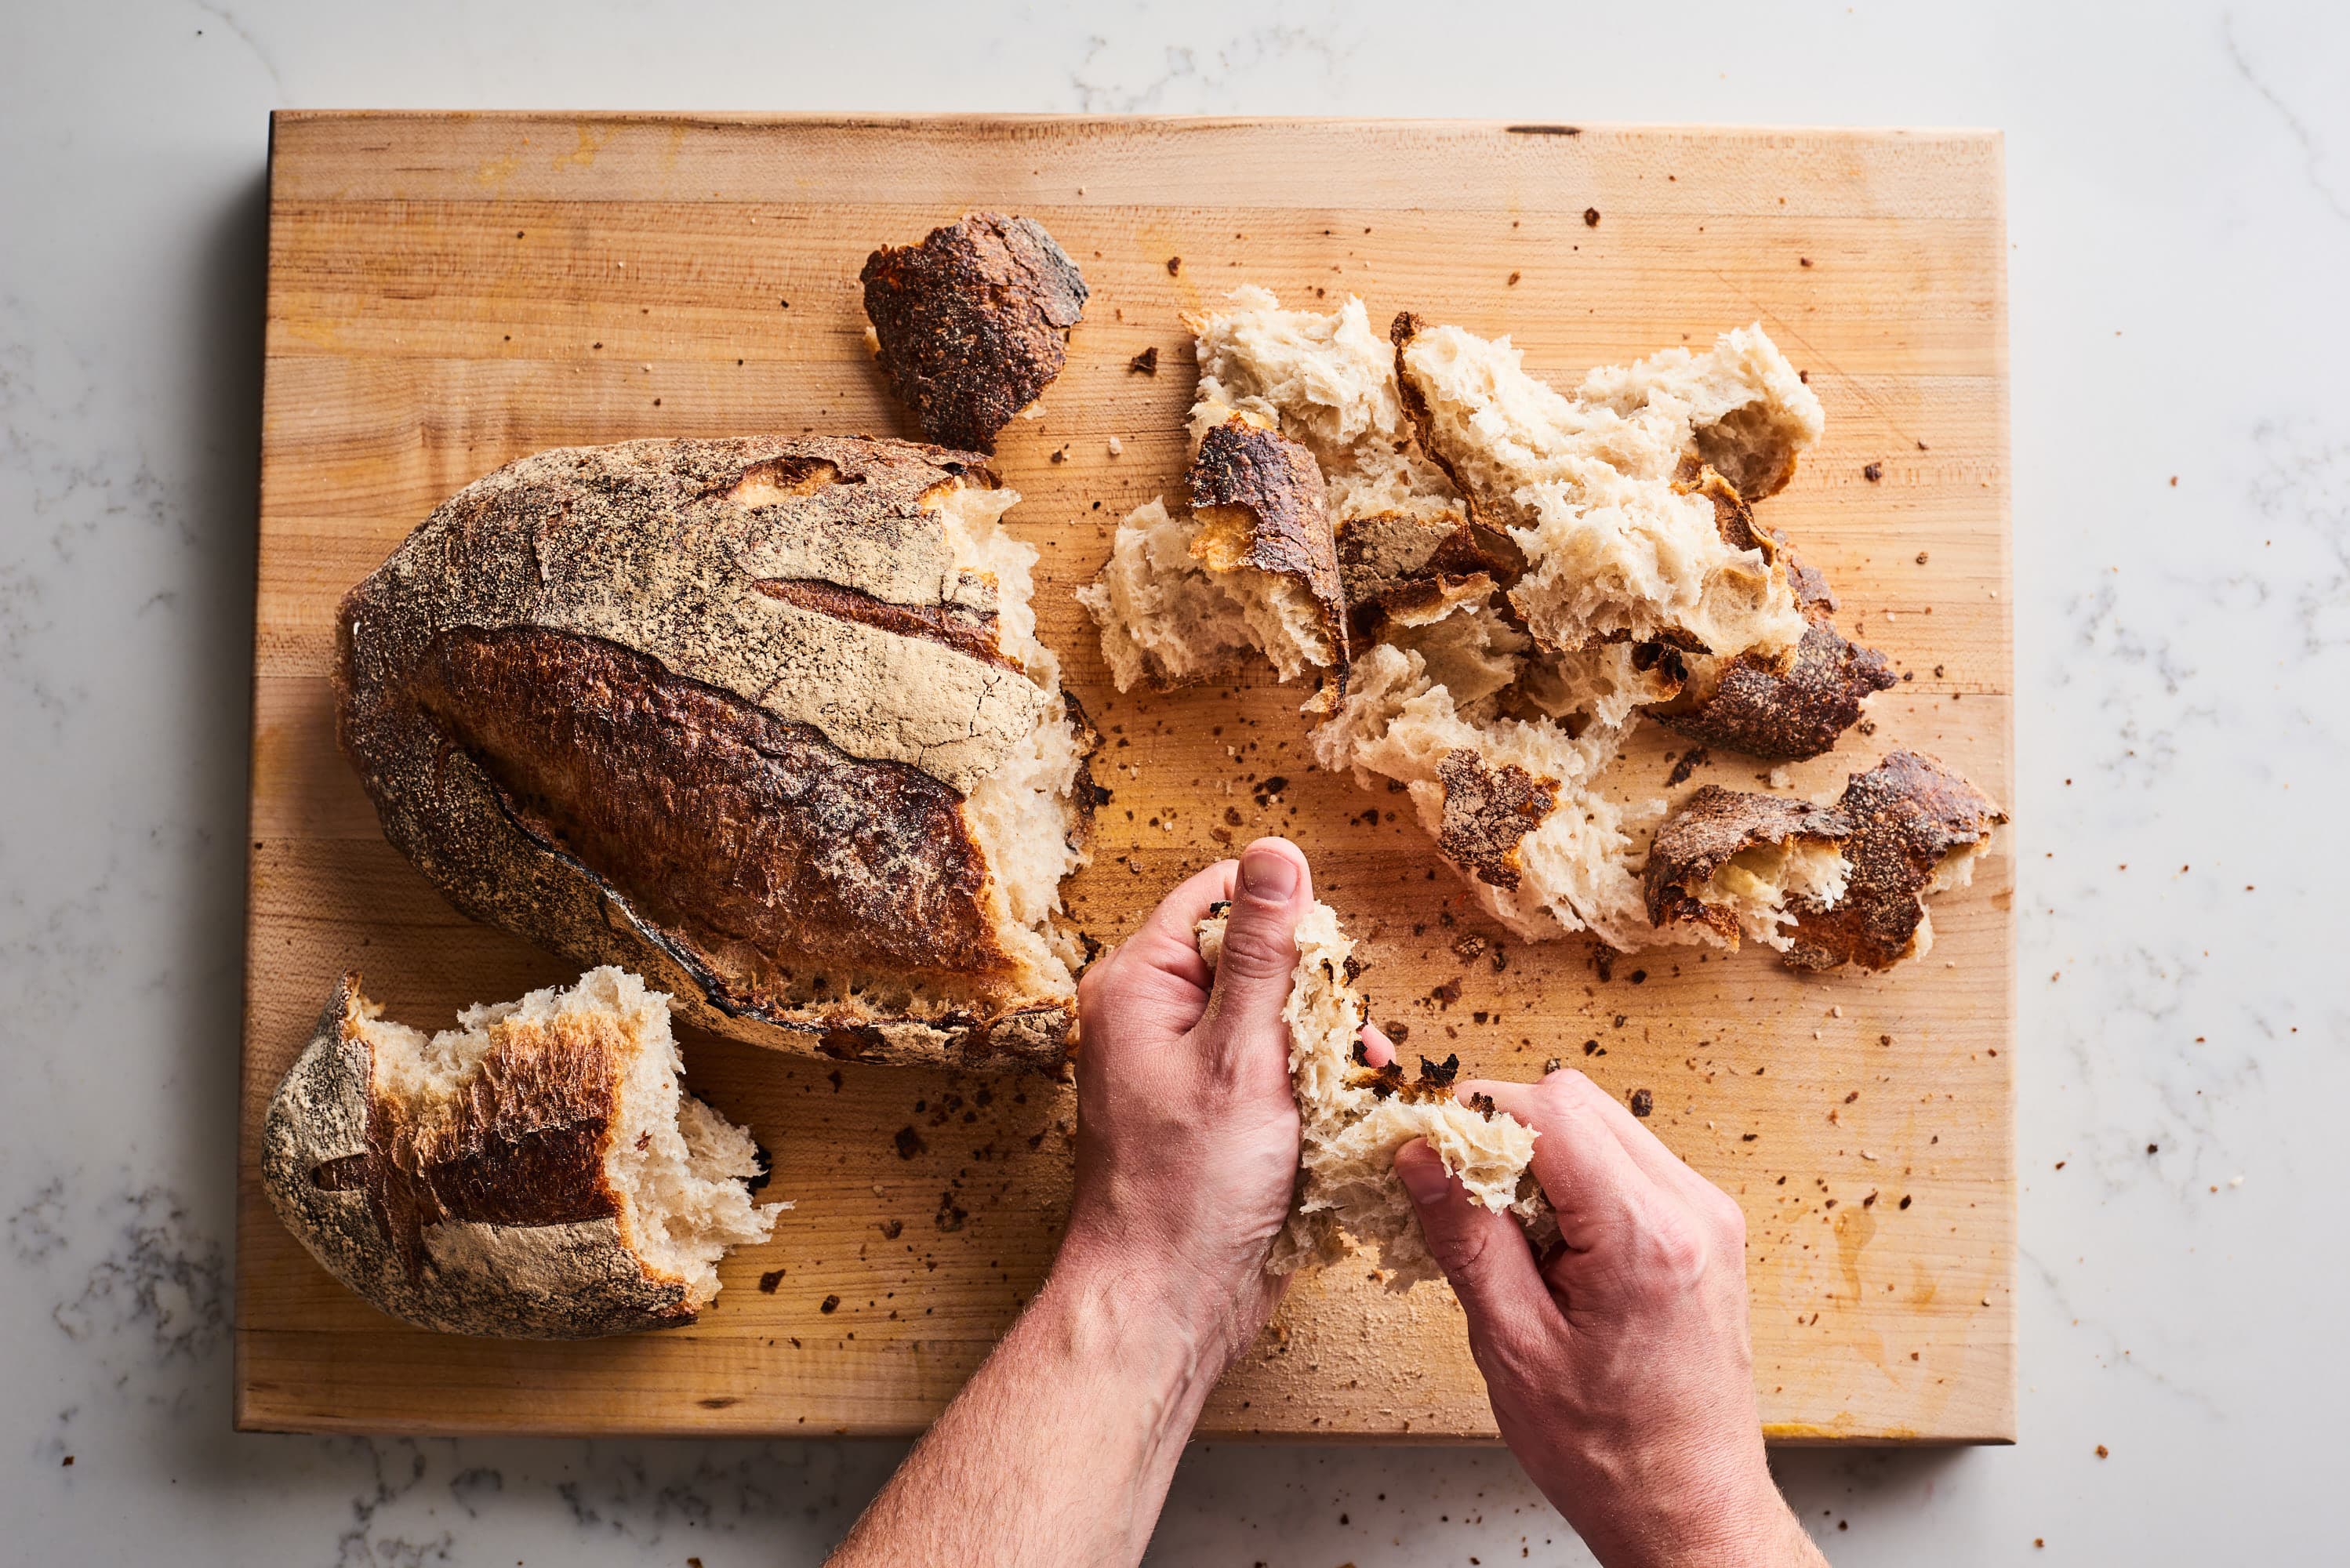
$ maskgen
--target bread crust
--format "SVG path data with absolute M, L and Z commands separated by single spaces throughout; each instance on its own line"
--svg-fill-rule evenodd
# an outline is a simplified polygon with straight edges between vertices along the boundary
M 617 963 L 671 994 L 690 1022 L 755 1044 L 865 1059 L 1054 1069 L 1065 1056 L 1074 1012 L 1067 985 L 1003 945 L 983 907 L 988 870 L 960 809 L 966 796 L 1032 733 L 1055 699 L 1002 649 L 993 584 L 960 573 L 939 504 L 954 488 L 994 483 L 976 456 L 899 441 L 762 437 L 560 450 L 528 457 L 472 485 L 443 505 L 343 601 L 338 639 L 338 737 L 376 805 L 387 836 L 458 909 L 588 965 Z M 1080 833 L 1096 793 L 1081 774 L 1072 794 Z
M 604 1162 L 619 1122 L 619 1024 L 600 1016 L 571 1016 L 554 1029 L 509 1019 L 500 1045 L 447 1117 L 420 1122 L 374 1087 L 374 1050 L 359 1027 L 374 1014 L 355 971 L 343 976 L 301 1054 L 274 1094 L 262 1131 L 263 1188 L 282 1220 L 331 1274 L 383 1312 L 443 1333 L 529 1338 L 591 1337 L 684 1324 L 696 1317 L 685 1280 L 650 1266 L 630 1246 Z
M 1775 762 L 1804 761 L 1832 750 L 1840 735 L 1861 719 L 1865 699 L 1898 682 L 1885 654 L 1846 639 L 1832 621 L 1838 602 L 1825 578 L 1769 532 L 1754 529 L 1750 511 L 1739 501 L 1735 508 L 1753 538 L 1769 540 L 1785 567 L 1808 624 L 1791 660 L 1783 664 L 1752 654 L 1720 662 L 1704 676 L 1689 681 L 1673 699 L 1647 710 L 1659 723 L 1699 742 Z
M 1248 568 L 1286 579 L 1308 596 L 1333 653 L 1331 672 L 1343 687 L 1348 655 L 1347 618 L 1323 477 L 1313 454 L 1301 443 L 1237 418 L 1207 431 L 1187 477 L 1199 531 L 1191 546 L 1192 556 L 1213 572 Z
M 1444 793 L 1437 846 L 1440 852 L 1479 880 L 1501 888 L 1516 888 L 1521 879 L 1520 845 L 1556 807 L 1560 782 L 1534 775 L 1513 763 L 1492 769 L 1475 751 L 1463 747 L 1448 752 L 1437 769 Z
M 1065 364 L 1067 332 L 1079 321 L 1089 291 L 1076 265 L 1041 225 L 1030 219 L 979 211 L 937 229 L 913 247 L 880 246 L 869 255 L 860 275 L 867 313 L 879 342 L 880 361 L 899 399 L 915 412 L 925 435 L 939 443 L 992 454 L 995 435 L 1055 379 Z
M 1836 809 L 1854 827 L 1842 850 L 1852 869 L 1844 894 L 1832 909 L 1796 905 L 1793 943 L 1783 958 L 1791 968 L 1825 971 L 1851 962 L 1870 970 L 1883 970 L 1913 955 L 1927 918 L 1923 894 L 1946 857 L 1984 841 L 2008 818 L 1988 796 L 1947 765 L 1928 754 L 1897 751 L 1873 769 L 1851 777 Z
M 1735 911 L 1702 901 L 1694 895 L 1732 857 L 1746 849 L 1799 840 L 1833 845 L 1848 837 L 1853 825 L 1838 811 L 1805 801 L 1730 790 L 1710 784 L 1695 791 L 1659 828 L 1653 839 L 1643 875 L 1643 894 L 1649 919 L 1656 927 L 1691 922 L 1711 929 L 1735 950 L 1741 940 Z
M 1469 524 L 1385 513 L 1343 521 L 1335 531 L 1335 547 L 1351 646 L 1366 646 L 1385 637 L 1391 628 L 1425 624 L 1458 605 L 1484 603 L 1523 569 L 1523 553 L 1504 535 Z

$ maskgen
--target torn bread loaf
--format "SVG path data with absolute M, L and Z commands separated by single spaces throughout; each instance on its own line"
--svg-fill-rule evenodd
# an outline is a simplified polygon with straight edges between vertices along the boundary
M 1820 899 L 1794 900 L 1795 925 L 1783 961 L 1794 969 L 1826 970 L 1848 963 L 1878 971 L 1929 951 L 1934 935 L 1925 898 L 1970 885 L 1976 861 L 2008 818 L 1986 794 L 1946 764 L 1925 753 L 1897 751 L 1868 772 L 1851 776 L 1835 809 L 1852 826 L 1841 850 L 1851 869 L 1841 897 L 1831 906 Z
M 1786 483 L 1801 449 L 1817 438 L 1824 421 L 1816 400 L 1757 327 L 1725 334 L 1704 358 L 1676 348 L 1629 368 L 1596 372 L 1586 386 L 1602 394 L 1565 398 L 1529 373 L 1507 337 L 1488 341 L 1456 327 L 1430 327 L 1407 312 L 1393 326 L 1399 388 L 1422 448 L 1463 490 L 1479 519 L 1509 529 L 1529 563 L 1509 597 L 1532 634 L 1545 646 L 1569 650 L 1606 641 L 1662 641 L 1702 654 L 1792 656 L 1807 623 L 1770 540 L 1729 536 L 1701 483 L 1711 452 L 1771 487 L 1746 497 L 1750 502 Z
M 320 1017 L 313 1038 L 275 1092 L 262 1131 L 262 1185 L 280 1218 L 329 1273 L 384 1312 L 422 1327 L 451 1333 L 533 1338 L 589 1337 L 688 1324 L 720 1293 L 717 1263 L 729 1248 L 766 1240 L 785 1203 L 754 1203 L 768 1164 L 751 1136 L 681 1089 L 667 998 L 619 968 L 592 969 L 573 988 L 536 991 L 518 1002 L 467 1008 L 454 1028 L 432 1035 L 387 1020 L 347 973 Z
M 1400 317 L 1384 346 L 1357 298 L 1326 314 L 1286 309 L 1263 288 L 1241 287 L 1223 306 L 1191 317 L 1201 372 L 1191 431 L 1200 441 L 1239 421 L 1278 433 L 1309 451 L 1322 472 L 1347 641 L 1343 681 L 1327 681 L 1308 704 L 1319 765 L 1405 789 L 1422 824 L 1486 909 L 1526 940 L 1588 929 L 1616 948 L 1732 939 L 1705 921 L 1651 922 L 1638 873 L 1643 832 L 1666 803 L 1630 798 L 1603 777 L 1642 712 L 1709 743 L 1785 761 L 1825 751 L 1892 677 L 1883 659 L 1835 634 L 1826 585 L 1755 518 L 1748 501 L 1783 488 L 1822 427 L 1818 402 L 1759 327 L 1726 333 L 1702 354 L 1676 349 L 1626 367 L 1593 370 L 1569 397 L 1533 378 L 1511 345 Z M 1122 689 L 1159 666 L 1223 670 L 1268 639 L 1239 629 L 1238 616 L 1199 613 L 1203 572 L 1161 544 L 1163 513 L 1146 509 L 1123 527 L 1092 604 L 1144 606 L 1124 623 L 1150 630 L 1104 641 Z
M 1788 930 L 1800 909 L 1832 909 L 1844 894 L 1850 868 L 1841 852 L 1853 826 L 1839 812 L 1810 803 L 1706 785 L 1696 791 L 1660 826 L 1650 845 L 1642 883 L 1649 919 L 1659 927 L 1690 921 L 1708 928 L 1734 950 L 1743 936 L 1784 952 L 1794 944 Z
M 1029 577 L 1036 556 L 998 521 L 1015 500 L 972 454 L 864 438 L 649 441 L 537 453 L 477 481 L 437 510 L 341 606 L 337 671 L 339 736 L 393 844 L 463 913 L 516 932 L 581 964 L 619 963 L 671 994 L 691 1022 L 752 1043 L 854 1059 L 1053 1070 L 1064 1060 L 1074 1021 L 1076 940 L 1055 923 L 1061 879 L 1079 865 L 1096 793 L 1085 765 L 1094 739 L 1060 688 L 1057 660 L 1035 638 Z
M 1322 479 L 1311 452 L 1302 444 L 1238 417 L 1206 431 L 1188 475 L 1192 505 L 1189 516 L 1175 516 L 1156 498 L 1121 521 L 1103 572 L 1076 596 L 1097 622 L 1106 659 L 1120 691 L 1146 683 L 1161 691 L 1232 673 L 1251 650 L 1263 653 L 1284 681 L 1314 670 L 1331 670 L 1343 681 L 1348 654 L 1345 612 Z
M 1317 902 L 1300 923 L 1295 935 L 1298 961 L 1283 1016 L 1291 1034 L 1291 1077 L 1301 1119 L 1301 1166 L 1293 1213 L 1267 1266 L 1275 1273 L 1289 1273 L 1303 1264 L 1336 1262 L 1347 1255 L 1347 1241 L 1376 1251 L 1388 1286 L 1400 1290 L 1442 1274 L 1426 1248 L 1410 1198 L 1392 1168 L 1396 1152 L 1414 1138 L 1425 1138 L 1474 1199 L 1493 1211 L 1509 1210 L 1538 1234 L 1555 1232 L 1555 1221 L 1530 1168 L 1535 1132 L 1504 1112 L 1455 1102 L 1451 1087 L 1458 1058 L 1440 1066 L 1424 1062 L 1417 1082 L 1406 1082 L 1395 1064 L 1372 1070 L 1358 1051 L 1364 1004 L 1351 984 L 1352 941 L 1341 933 L 1334 910 Z M 1199 929 L 1200 951 L 1212 970 L 1221 955 L 1226 919 L 1220 907 Z
M 933 231 L 916 246 L 877 248 L 859 276 L 879 358 L 899 400 L 914 411 L 927 438 L 941 445 L 989 454 L 1003 426 L 1032 406 L 1064 368 L 1068 333 L 1080 319 L 1089 291 L 1076 265 L 1040 224 L 1029 219 L 979 211 Z

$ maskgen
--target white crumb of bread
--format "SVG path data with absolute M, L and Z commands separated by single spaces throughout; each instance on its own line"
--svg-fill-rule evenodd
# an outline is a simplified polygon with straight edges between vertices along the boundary
M 1201 530 L 1197 517 L 1172 513 L 1156 497 L 1122 519 L 1114 533 L 1110 556 L 1094 582 L 1077 589 L 1076 597 L 1097 623 L 1106 662 L 1120 692 L 1145 684 L 1166 690 L 1230 675 L 1251 650 L 1263 653 L 1284 680 L 1329 665 L 1335 654 L 1316 605 L 1292 579 L 1243 566 L 1220 572 L 1202 564 L 1192 547 Z
M 1496 1212 L 1510 1211 L 1539 1235 L 1555 1223 L 1530 1168 L 1536 1132 L 1503 1112 L 1482 1112 L 1451 1100 L 1408 1099 L 1352 1083 L 1364 1004 L 1347 976 L 1353 947 L 1329 906 L 1316 901 L 1295 929 L 1297 961 L 1283 1015 L 1289 1032 L 1292 1084 L 1301 1120 L 1300 1174 L 1292 1216 L 1267 1264 L 1276 1274 L 1345 1258 L 1349 1241 L 1376 1252 L 1388 1287 L 1401 1290 L 1442 1273 L 1427 1249 L 1412 1200 L 1392 1168 L 1396 1152 L 1415 1138 L 1425 1139 L 1473 1200 Z M 1221 913 L 1200 924 L 1201 953 L 1212 969 L 1221 956 L 1226 921 Z
M 1779 842 L 1756 845 L 1740 851 L 1724 862 L 1690 895 L 1707 907 L 1730 911 L 1743 936 L 1783 952 L 1792 949 L 1798 909 L 1833 909 L 1846 892 L 1851 867 L 1837 844 L 1792 836 Z
M 1801 639 L 1807 624 L 1784 569 L 1760 548 L 1740 548 L 1722 539 L 1711 500 L 1676 485 L 1686 462 L 1706 450 L 1691 396 L 1702 391 L 1708 413 L 1746 389 L 1753 394 L 1737 409 L 1779 411 L 1780 357 L 1755 327 L 1732 348 L 1729 334 L 1699 371 L 1602 371 L 1586 379 L 1612 392 L 1611 402 L 1565 397 L 1530 373 L 1508 337 L 1487 340 L 1455 326 L 1416 332 L 1402 348 L 1399 364 L 1426 410 L 1426 438 L 1480 505 L 1509 525 L 1531 566 L 1510 597 L 1536 636 L 1549 646 L 1572 649 L 1600 639 L 1690 637 L 1716 654 L 1781 653 Z M 1808 406 L 1785 411 L 1790 440 L 1806 442 L 1817 429 L 1817 401 L 1788 374 Z M 1757 415 L 1752 421 L 1757 441 L 1782 428 Z
M 1350 295 L 1331 313 L 1283 309 L 1271 291 L 1243 285 L 1222 306 L 1186 319 L 1195 337 L 1201 375 L 1190 426 L 1193 442 L 1235 414 L 1306 445 L 1323 471 L 1331 523 L 1388 513 L 1458 522 L 1465 515 L 1456 490 L 1440 470 L 1411 446 L 1394 374 L 1393 349 L 1371 326 L 1362 300 Z
M 556 1038 L 567 1029 L 606 1024 L 599 1037 L 618 1043 L 617 1126 L 606 1143 L 605 1176 L 619 1199 L 620 1235 L 650 1271 L 684 1281 L 688 1306 L 699 1310 L 721 1289 L 716 1263 L 731 1247 L 766 1240 L 788 1202 L 754 1203 L 747 1185 L 763 1168 L 758 1147 L 747 1130 L 731 1124 L 699 1099 L 681 1092 L 681 1063 L 671 1028 L 668 995 L 649 990 L 639 977 L 611 965 L 588 971 L 572 987 L 539 989 L 515 1002 L 473 1005 L 459 1014 L 457 1027 L 432 1034 L 381 1018 L 381 1008 L 369 1004 L 352 1026 L 372 1049 L 371 1094 L 394 1106 L 420 1138 L 475 1112 L 473 1087 L 509 1030 L 525 1026 Z

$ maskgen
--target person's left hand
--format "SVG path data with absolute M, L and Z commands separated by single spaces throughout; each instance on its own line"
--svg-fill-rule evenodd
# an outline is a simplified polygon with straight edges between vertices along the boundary
M 1218 862 L 1175 888 L 1132 938 L 1093 963 L 1078 986 L 1077 1127 L 1075 1195 L 1056 1274 L 1074 1270 L 1099 1285 L 1149 1300 L 1170 1327 L 1189 1332 L 1201 1356 L 1230 1364 L 1268 1321 L 1286 1280 L 1265 1273 L 1268 1251 L 1288 1216 L 1299 1159 L 1299 1124 L 1289 1076 L 1289 1033 L 1281 1013 L 1294 981 L 1295 924 L 1312 905 L 1310 871 L 1300 850 L 1277 837 L 1251 844 L 1238 861 Z M 1194 929 L 1216 901 L 1231 902 L 1222 955 L 1212 975 L 1198 953 Z

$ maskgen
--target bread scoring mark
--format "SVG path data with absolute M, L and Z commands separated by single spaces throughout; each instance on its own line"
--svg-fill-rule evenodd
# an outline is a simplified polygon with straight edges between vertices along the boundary
M 1488 885 L 1512 890 L 1521 883 L 1519 845 L 1555 807 L 1561 781 L 1536 776 L 1513 763 L 1491 770 L 1474 750 L 1463 747 L 1448 752 L 1437 769 L 1445 794 L 1437 843 L 1440 852 Z
M 413 697 L 504 794 L 514 818 L 594 870 L 647 919 L 671 931 L 695 930 L 696 967 L 718 979 L 739 1006 L 775 1006 L 795 978 L 788 964 L 856 959 L 975 980 L 1005 976 L 1012 961 L 996 940 L 981 900 L 985 871 L 961 815 L 959 794 L 914 764 L 849 757 L 811 726 L 779 719 L 733 695 L 673 673 L 648 656 L 604 641 L 529 628 L 444 633 L 430 647 L 414 677 Z
M 724 493 L 726 499 L 746 509 L 778 504 L 812 495 L 838 483 L 863 483 L 862 474 L 845 475 L 837 464 L 827 459 L 805 456 L 786 456 L 763 460 L 748 466 Z
M 997 615 L 994 611 L 966 610 L 945 605 L 900 605 L 832 582 L 809 578 L 763 578 L 750 583 L 753 591 L 816 613 L 898 635 L 929 639 L 978 659 L 1007 669 L 1018 668 L 1000 649 Z

